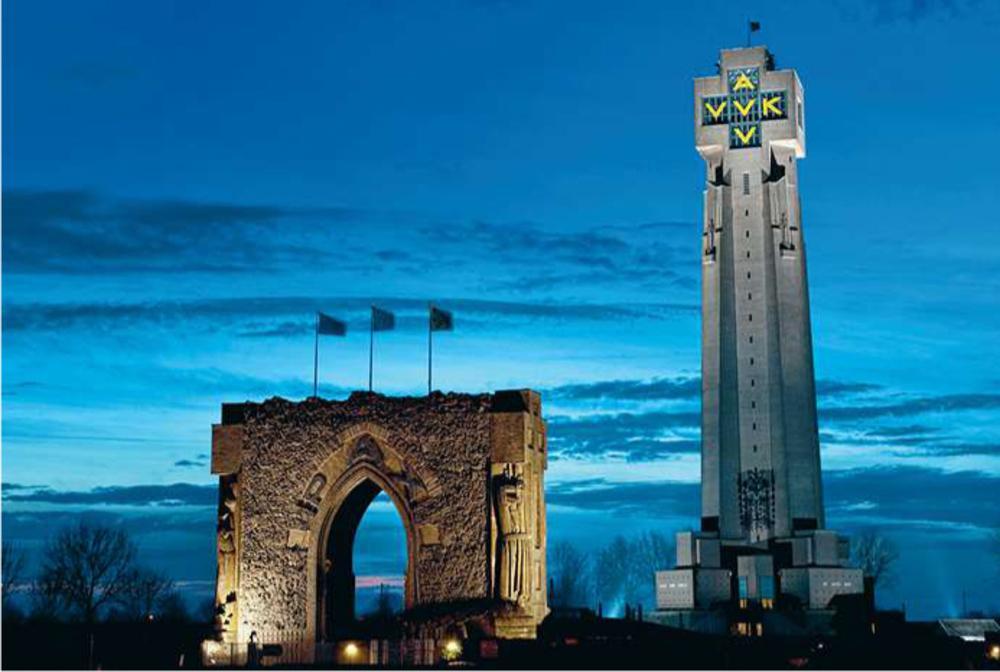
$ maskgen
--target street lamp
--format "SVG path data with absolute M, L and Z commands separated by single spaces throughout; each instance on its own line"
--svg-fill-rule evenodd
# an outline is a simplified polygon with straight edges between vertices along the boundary
M 461 656 L 462 650 L 461 642 L 457 639 L 450 639 L 445 642 L 444 649 L 444 660 L 451 661 L 457 660 Z

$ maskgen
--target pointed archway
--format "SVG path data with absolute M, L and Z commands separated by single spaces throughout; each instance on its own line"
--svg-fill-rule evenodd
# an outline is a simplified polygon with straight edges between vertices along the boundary
M 418 579 L 415 558 L 415 538 L 411 514 L 405 498 L 397 491 L 391 480 L 370 464 L 362 463 L 346 473 L 329 492 L 342 494 L 337 501 L 332 502 L 322 527 L 317 572 L 317 614 L 316 632 L 319 640 L 333 641 L 352 635 L 356 624 L 356 578 L 354 570 L 354 546 L 359 525 L 370 505 L 379 494 L 384 492 L 393 503 L 402 522 L 406 539 L 406 570 L 404 580 L 404 608 L 410 608 L 417 600 Z

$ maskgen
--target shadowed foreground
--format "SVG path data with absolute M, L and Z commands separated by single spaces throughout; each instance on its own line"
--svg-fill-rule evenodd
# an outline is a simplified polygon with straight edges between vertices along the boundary
M 497 669 L 990 669 L 982 643 L 962 643 L 934 635 L 932 624 L 908 624 L 882 636 L 817 639 L 774 638 L 764 639 L 719 637 L 680 631 L 653 624 L 585 615 L 581 617 L 551 617 L 542 624 L 537 641 L 465 640 L 457 657 L 450 663 L 442 659 L 436 667 L 458 666 Z M 199 642 L 211 632 L 208 625 L 153 623 L 100 623 L 93 628 L 93 666 L 105 669 L 163 669 L 200 667 Z M 89 651 L 88 629 L 84 625 L 29 622 L 3 624 L 2 668 L 7 669 L 79 669 L 88 667 Z

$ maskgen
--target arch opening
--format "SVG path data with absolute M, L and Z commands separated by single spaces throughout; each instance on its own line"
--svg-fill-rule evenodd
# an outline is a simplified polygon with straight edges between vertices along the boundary
M 392 615 L 385 612 L 387 598 L 394 613 L 412 605 L 413 577 L 413 563 L 411 531 L 405 506 L 370 474 L 360 480 L 341 501 L 329 520 L 320 558 L 319 577 L 319 600 L 320 634 L 327 642 L 356 636 L 368 630 L 388 627 Z M 374 565 L 371 556 L 373 536 L 383 537 L 373 544 L 387 552 Z M 402 544 L 402 553 L 385 546 L 391 540 Z M 369 618 L 373 607 L 382 607 L 381 618 Z M 383 594 L 379 605 L 379 583 L 387 584 L 388 595 Z M 372 574 L 373 565 L 385 573 Z

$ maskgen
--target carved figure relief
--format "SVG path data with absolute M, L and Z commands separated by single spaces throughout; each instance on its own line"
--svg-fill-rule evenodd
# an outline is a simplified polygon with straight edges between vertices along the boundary
M 366 436 L 359 437 L 355 443 L 353 458 L 356 461 L 367 461 L 377 463 L 383 463 L 383 455 L 381 450 L 375 440 L 370 436 Z
M 716 232 L 714 218 L 709 218 L 708 225 L 706 228 L 704 235 L 706 242 L 704 256 L 713 260 L 715 259 L 716 251 L 716 244 L 715 240 Z
M 531 536 L 528 530 L 524 487 L 523 468 L 520 464 L 505 464 L 502 472 L 494 477 L 496 515 L 498 527 L 497 550 L 498 567 L 497 578 L 497 598 L 515 603 L 523 607 L 530 601 L 531 585 L 530 550 Z
M 394 479 L 401 487 L 406 497 L 416 502 L 422 501 L 429 495 L 428 490 L 422 479 L 416 473 L 408 470 L 404 464 L 399 473 L 393 474 Z
M 787 213 L 782 213 L 780 226 L 781 234 L 781 238 L 780 249 L 790 251 L 796 249 L 791 236 Z
M 774 475 L 773 470 L 764 470 L 755 468 L 740 473 L 738 479 L 739 507 L 741 526 L 753 535 L 754 531 L 765 531 L 773 528 L 775 517 L 775 510 Z
M 326 476 L 321 473 L 315 473 L 311 479 L 302 498 L 298 501 L 300 506 L 309 510 L 315 514 L 319 509 L 322 497 L 322 491 L 327 482 Z
M 236 627 L 238 547 L 238 507 L 239 485 L 236 474 L 220 477 L 220 500 L 217 527 L 217 544 L 218 568 L 216 594 L 216 608 L 215 627 L 218 632 L 234 632 Z

